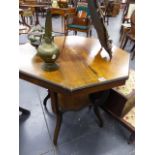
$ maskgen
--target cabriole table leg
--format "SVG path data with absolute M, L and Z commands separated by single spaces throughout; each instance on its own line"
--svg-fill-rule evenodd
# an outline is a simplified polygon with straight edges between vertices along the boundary
M 50 94 L 48 89 L 48 93 L 46 97 L 44 98 L 43 103 L 46 109 L 47 101 L 50 97 Z
M 52 104 L 52 109 L 53 111 L 56 115 L 56 125 L 54 133 L 54 137 L 53 141 L 54 145 L 57 145 L 57 141 L 59 133 L 61 127 L 62 117 L 62 113 L 59 109 L 58 102 L 58 98 L 57 93 L 50 90 L 49 91 L 51 96 Z

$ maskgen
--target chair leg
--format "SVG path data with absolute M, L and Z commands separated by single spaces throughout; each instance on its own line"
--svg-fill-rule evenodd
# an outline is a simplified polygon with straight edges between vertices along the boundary
M 129 144 L 134 143 L 135 139 L 135 132 L 132 132 L 129 138 L 128 143 Z
M 89 31 L 86 32 L 86 37 L 89 37 Z
M 124 46 L 123 44 L 122 49 L 124 49 L 128 41 L 128 37 L 126 37 L 125 39 Z
M 132 54 L 133 52 L 131 59 L 132 61 L 134 59 L 135 55 L 135 44 L 134 44 L 131 50 Z
M 109 17 L 107 15 L 107 25 L 109 25 Z
M 133 60 L 135 57 L 135 52 L 134 50 L 132 56 L 131 60 Z
M 132 53 L 135 49 L 135 42 L 131 50 Z
M 30 17 L 30 24 L 33 25 L 33 17 Z
M 90 38 L 92 35 L 92 30 L 90 30 Z
M 65 31 L 65 36 L 68 36 L 68 30 Z
M 124 33 L 120 42 L 120 47 L 121 49 L 126 38 Z
M 122 42 L 122 40 L 123 40 L 125 36 L 125 32 L 123 30 L 123 26 L 121 26 L 120 35 L 119 41 Z
M 74 35 L 77 35 L 77 31 L 74 31 Z

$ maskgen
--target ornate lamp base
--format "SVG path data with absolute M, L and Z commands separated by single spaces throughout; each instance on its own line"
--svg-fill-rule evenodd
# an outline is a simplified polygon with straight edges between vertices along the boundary
M 60 67 L 55 63 L 43 63 L 42 68 L 44 71 L 54 71 L 58 69 Z

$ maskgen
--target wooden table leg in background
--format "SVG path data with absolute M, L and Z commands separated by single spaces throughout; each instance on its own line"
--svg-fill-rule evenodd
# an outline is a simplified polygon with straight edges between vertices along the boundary
M 61 16 L 61 20 L 62 30 L 63 34 L 65 31 L 65 17 L 63 16 Z
M 39 23 L 38 10 L 35 8 L 36 19 L 35 24 L 36 25 L 40 24 Z
M 62 113 L 59 109 L 58 102 L 58 98 L 57 93 L 50 90 L 49 91 L 49 92 L 51 96 L 51 99 L 52 103 L 51 101 L 52 106 L 51 104 L 53 112 L 56 114 L 56 125 L 54 133 L 54 137 L 53 141 L 54 145 L 57 145 L 57 141 L 59 133 L 61 127 L 62 117 Z
M 22 115 L 30 115 L 30 111 L 21 107 L 19 107 L 19 111 L 22 112 Z

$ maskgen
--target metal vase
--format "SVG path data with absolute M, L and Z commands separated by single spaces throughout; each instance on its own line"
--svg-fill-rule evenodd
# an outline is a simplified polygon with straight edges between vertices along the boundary
M 52 34 L 52 29 L 51 14 L 51 10 L 50 7 L 47 11 L 45 25 L 45 33 L 42 39 L 41 43 L 38 48 L 38 54 L 42 59 L 45 63 L 44 64 L 43 69 L 48 70 L 52 70 L 57 68 L 57 66 L 55 62 L 58 57 L 60 52 L 59 53 L 59 48 L 57 46 L 53 41 L 54 39 L 51 34 Z

